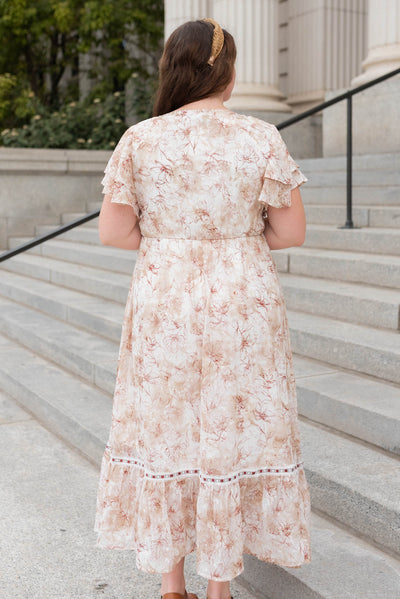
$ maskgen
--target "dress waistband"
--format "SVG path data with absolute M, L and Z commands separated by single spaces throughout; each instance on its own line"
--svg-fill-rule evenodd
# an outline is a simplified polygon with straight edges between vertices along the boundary
M 264 234 L 262 232 L 257 234 L 245 235 L 229 237 L 221 237 L 203 238 L 199 238 L 177 237 L 164 237 L 156 236 L 142 235 L 143 238 L 156 239 L 160 240 L 163 239 L 175 239 L 191 241 L 202 241 L 211 240 L 215 241 L 229 239 L 245 239 L 249 237 L 258 237 Z

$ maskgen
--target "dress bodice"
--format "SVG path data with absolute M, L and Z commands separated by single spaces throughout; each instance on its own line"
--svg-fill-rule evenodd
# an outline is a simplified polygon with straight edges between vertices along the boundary
M 289 153 L 276 127 L 257 118 L 222 109 L 183 109 L 148 119 L 130 127 L 121 138 L 108 163 L 103 181 L 104 193 L 111 193 L 111 201 L 131 205 L 139 218 L 141 232 L 144 237 L 206 239 L 230 238 L 259 235 L 264 230 L 267 205 L 279 207 L 291 205 L 290 191 L 307 180 Z

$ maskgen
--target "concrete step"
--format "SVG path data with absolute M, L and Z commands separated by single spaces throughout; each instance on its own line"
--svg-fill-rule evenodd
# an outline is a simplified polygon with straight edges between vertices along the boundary
M 300 362 L 301 367 L 297 373 L 300 396 L 300 412 L 309 418 L 333 427 L 395 452 L 400 450 L 400 441 L 397 434 L 397 427 L 400 423 L 400 414 L 397 399 L 400 395 L 400 389 L 375 381 L 368 381 L 358 376 L 340 372 L 324 364 L 315 366 L 313 361 L 296 357 Z M 29 278 L 12 272 L 3 272 L 0 281 L 0 294 L 4 297 L 22 303 L 75 326 L 79 326 L 94 334 L 98 334 L 117 343 L 120 339 L 124 310 L 122 305 L 74 291 L 46 282 Z M 376 403 L 376 397 L 382 398 L 383 403 L 380 410 Z M 370 404 L 366 404 L 366 399 L 369 395 L 373 400 Z M 340 389 L 340 396 L 335 393 L 335 389 Z M 319 410 L 313 410 L 318 404 Z
M 293 354 L 299 414 L 311 420 L 395 454 L 400 455 L 400 386 L 387 383 L 372 377 L 333 367 L 323 362 Z
M 287 308 L 381 328 L 398 329 L 400 296 L 397 290 L 332 281 L 283 273 L 279 274 L 284 293 Z M 58 302 L 68 301 L 68 294 L 64 297 L 59 288 L 49 284 L 42 287 L 38 284 L 32 286 L 31 280 L 23 276 L 33 277 L 96 296 L 90 300 L 85 298 L 85 303 L 96 301 L 97 297 L 125 303 L 131 281 L 131 277 L 117 273 L 109 273 L 94 268 L 75 265 L 61 261 L 33 255 L 21 255 L 4 262 L 3 269 L 17 274 L 13 280 L 11 273 L 8 279 L 3 274 L 0 284 L 0 289 L 2 294 L 18 301 L 24 301 L 14 296 L 12 290 L 5 290 L 6 283 L 11 286 L 14 279 L 17 289 L 25 289 L 28 296 L 36 289 L 39 295 L 37 307 L 43 310 L 43 302 L 52 297 L 52 287 Z M 81 294 L 77 293 L 76 306 L 81 306 Z
M 383 206 L 379 207 L 371 206 L 355 206 L 353 209 L 353 222 L 356 227 L 367 227 L 400 228 L 400 206 Z M 306 203 L 305 206 L 306 219 L 308 224 L 323 224 L 340 226 L 346 222 L 346 207 L 341 205 L 315 204 Z M 86 215 L 86 213 L 67 213 L 62 215 L 62 223 L 67 224 L 77 219 Z M 48 232 L 57 228 L 60 225 L 46 225 L 41 224 L 36 226 L 36 235 Z M 99 219 L 96 218 L 79 226 L 79 228 L 92 229 L 98 231 L 98 223 Z M 96 243 L 98 243 L 98 237 L 93 237 Z
M 132 274 L 136 260 L 138 251 L 136 250 L 125 250 L 109 246 L 97 245 L 93 245 L 86 243 L 72 243 L 68 241 L 59 239 L 51 239 L 28 250 L 24 253 L 43 256 L 80 264 L 87 266 L 91 266 L 115 272 Z M 10 239 L 10 248 L 16 247 L 30 239 L 28 238 L 15 237 Z
M 300 422 L 304 463 L 313 506 L 362 534 L 367 535 L 388 550 L 395 552 L 398 548 L 400 529 L 395 525 L 398 514 L 398 494 L 396 474 L 399 462 L 392 457 L 334 434 L 307 422 Z M 20 348 L 14 343 L 0 346 L 3 355 L 0 365 L 0 375 L 3 388 L 9 393 L 17 397 L 24 405 L 72 444 L 77 443 L 80 451 L 93 458 L 100 450 L 101 444 L 95 442 L 93 427 L 90 423 L 94 419 L 96 429 L 106 433 L 107 427 L 103 425 L 102 430 L 99 414 L 110 423 L 111 404 L 107 412 L 107 399 L 105 395 L 101 396 L 97 410 L 97 396 L 87 384 L 73 385 L 76 378 L 63 372 L 60 368 L 33 354 L 31 349 Z M 54 388 L 61 391 L 54 394 Z
M 400 555 L 400 504 L 398 499 L 400 495 L 399 460 L 394 457 L 351 440 L 305 421 L 300 421 L 300 428 L 302 451 L 307 480 L 310 486 L 311 499 L 314 509 L 319 510 L 377 543 L 383 548 Z
M 400 153 L 384 153 L 380 154 L 366 154 L 360 155 L 354 154 L 352 162 L 353 168 L 353 172 L 362 171 L 373 171 L 377 172 L 389 170 L 390 171 L 400 170 Z M 337 171 L 346 171 L 346 155 L 320 158 L 302 159 L 297 162 L 305 173 Z
M 101 298 L 125 304 L 132 277 L 130 275 L 73 263 L 24 252 L 9 259 L 0 264 L 0 269 L 45 281 L 68 288 L 73 289 Z
M 329 318 L 291 310 L 287 310 L 290 332 L 292 351 L 302 356 L 320 360 L 328 364 L 373 376 L 400 385 L 400 336 L 397 332 L 368 327 L 361 325 L 344 322 Z
M 400 564 L 398 560 L 354 535 L 350 530 L 340 527 L 318 514 L 311 513 L 311 563 L 298 568 L 281 568 L 273 564 L 264 563 L 251 555 L 244 554 L 244 572 L 238 577 L 258 598 L 281 599 L 376 599 L 381 597 L 385 599 L 398 599 L 400 584 Z
M 296 275 L 303 275 L 338 281 L 344 281 L 400 289 L 400 256 L 383 255 L 349 251 L 307 248 L 303 246 L 279 250 L 272 250 L 272 255 L 276 264 L 279 274 L 287 272 Z
M 87 227 L 85 223 L 85 225 L 80 225 L 58 236 L 58 239 L 62 240 L 75 241 L 88 244 L 102 245 L 99 238 L 98 228 L 91 227 Z M 50 232 L 55 229 L 48 225 L 38 225 L 36 228 L 37 234 L 40 235 L 45 234 Z
M 286 305 L 290 309 L 374 327 L 398 330 L 400 326 L 400 294 L 398 290 L 377 287 L 344 282 L 326 280 L 308 276 L 280 273 L 279 277 L 283 289 Z
M 307 224 L 306 237 L 303 247 L 317 247 L 325 249 L 338 249 L 348 251 L 396 255 L 400 255 L 400 231 L 395 228 L 374 228 L 368 227 L 357 229 L 340 229 L 333 225 Z M 103 246 L 100 242 L 97 229 L 80 226 L 59 236 L 56 240 L 50 240 L 44 243 L 72 241 L 88 245 L 97 245 L 103 248 L 107 252 L 119 249 Z M 23 242 L 24 238 L 10 238 L 10 247 L 15 247 Z M 52 230 L 46 224 L 37 228 L 41 234 Z
M 354 206 L 362 206 L 366 205 L 377 206 L 384 206 L 389 205 L 396 206 L 400 206 L 400 191 L 399 186 L 385 186 L 372 185 L 368 186 L 353 186 L 352 201 Z M 301 186 L 301 194 L 304 204 L 337 204 L 343 207 L 344 215 L 346 214 L 346 185 L 326 186 L 322 184 L 318 187 L 311 184 L 311 178 L 309 181 Z
M 281 599 L 282 594 L 289 599 L 335 599 L 339 597 L 373 599 L 381 595 L 388 599 L 396 599 L 400 576 L 399 565 L 397 560 L 322 516 L 313 512 L 311 518 L 312 563 L 297 569 L 289 568 L 280 568 L 272 564 L 267 564 L 250 555 L 244 555 L 245 569 L 240 578 L 262 596 L 266 572 L 268 575 L 268 596 L 272 599 Z M 58 367 L 49 363 L 28 350 L 4 337 L 0 337 L 0 385 L 24 407 L 35 416 L 48 428 L 77 449 L 98 467 L 108 438 L 112 406 L 111 397 L 81 382 Z M 60 393 L 54 394 L 54 388 L 60 389 Z M 43 376 L 36 376 L 39 370 Z
M 400 417 L 394 397 L 399 397 L 400 392 L 398 388 L 375 381 L 371 382 L 355 375 L 347 374 L 342 382 L 343 373 L 325 365 L 318 365 L 316 372 L 313 366 L 313 361 L 298 358 L 302 366 L 298 373 L 301 396 L 305 406 L 304 411 L 300 406 L 300 412 L 308 417 L 348 433 L 392 451 L 400 451 L 400 440 L 396 434 L 397 427 L 400 423 Z M 0 281 L 0 293 L 3 297 L 14 300 L 41 311 L 48 315 L 81 327 L 90 332 L 101 335 L 115 342 L 119 342 L 124 310 L 122 305 L 74 291 L 43 281 L 34 279 L 11 272 L 3 272 Z M 381 414 L 376 404 L 376 397 L 384 398 L 383 411 Z M 364 401 L 368 393 L 375 400 L 369 405 L 365 405 Z M 320 408 L 317 416 L 312 408 L 318 400 Z M 335 391 L 339 387 L 343 396 L 338 397 Z M 332 410 L 336 417 L 337 425 L 333 425 Z M 322 377 L 322 383 L 318 386 L 317 374 Z M 380 417 L 380 426 L 376 426 Z M 333 377 L 326 377 L 329 372 Z M 311 376 L 311 386 L 308 384 Z M 344 407 L 344 412 L 339 407 Z
M 392 228 L 375 228 L 367 227 L 359 229 L 340 229 L 331 225 L 325 225 L 307 224 L 306 237 L 303 247 L 315 247 L 327 249 L 340 249 L 340 250 L 383 254 L 400 255 L 400 231 Z
M 87 215 L 89 213 L 81 212 L 76 212 L 74 213 L 63 213 L 61 216 L 61 220 L 62 224 L 67 224 L 79 218 L 81 218 Z M 98 229 L 98 225 L 99 219 L 98 217 L 86 222 L 84 226 L 96 229 Z
M 99 464 L 103 453 L 111 422 L 112 399 L 109 394 L 87 383 L 55 364 L 41 357 L 36 353 L 0 334 L 0 388 L 6 391 L 48 428 L 63 440 L 77 449 L 93 463 Z
M 367 284 L 400 289 L 400 257 L 368 254 L 360 252 L 307 248 L 303 246 L 271 251 L 279 273 L 289 272 L 294 274 Z M 70 281 L 70 274 L 76 273 L 77 278 L 82 271 L 82 277 L 93 278 L 92 266 L 97 272 L 104 268 L 103 277 L 107 278 L 110 270 L 115 274 L 124 273 L 132 274 L 138 252 L 103 246 L 91 246 L 87 244 L 69 243 L 58 239 L 48 241 L 2 263 L 2 267 L 29 274 L 30 264 L 32 265 L 32 276 L 47 278 L 66 286 L 71 286 L 56 276 L 56 272 L 67 272 Z M 24 238 L 14 238 L 13 248 L 20 244 Z M 42 264 L 37 256 L 42 256 L 51 260 Z M 116 296 L 104 296 L 117 301 Z M 125 279 L 120 282 L 126 288 Z M 61 262 L 65 266 L 61 271 Z
M 44 358 L 52 361 L 74 374 L 79 376 L 86 382 L 97 386 L 107 392 L 113 392 L 115 384 L 118 360 L 118 343 L 112 341 L 66 322 L 56 319 L 36 310 L 0 297 L 0 333 L 14 340 Z
M 0 296 L 10 299 L 34 308 L 48 315 L 100 335 L 118 343 L 121 336 L 121 326 L 124 315 L 124 307 L 119 303 L 107 300 L 36 279 L 10 272 L 2 272 L 0 279 Z
M 366 206 L 355 206 L 352 213 L 354 225 L 360 227 L 373 227 L 396 228 L 400 228 L 400 206 L 384 206 L 380 207 Z M 346 207 L 335 205 L 321 204 L 323 205 L 313 204 L 304 204 L 307 224 L 321 224 L 341 226 L 345 224 L 346 220 Z
M 323 360 L 329 363 L 375 376 L 396 383 L 400 382 L 400 373 L 396 366 L 399 356 L 400 337 L 397 333 L 334 320 L 329 318 L 288 310 L 293 317 L 289 320 L 295 351 L 304 356 Z M 75 260 L 84 259 L 83 253 L 73 244 L 59 241 L 52 241 L 42 244 L 42 252 L 46 245 L 64 245 L 61 250 L 65 251 L 65 245 L 71 245 L 76 253 Z M 106 249 L 106 257 L 109 258 L 107 248 L 99 247 L 95 249 L 100 252 Z M 95 259 L 95 254 L 89 252 L 93 264 L 98 263 Z M 88 250 L 93 250 L 91 246 L 87 245 Z M 121 263 L 118 267 L 121 271 Z
M 398 169 L 389 169 L 381 171 L 376 169 L 354 170 L 352 180 L 354 187 L 366 187 L 370 186 L 377 187 L 391 187 L 400 186 L 400 163 Z M 319 171 L 309 172 L 307 186 L 318 187 L 329 186 L 327 187 L 344 186 L 347 184 L 346 178 L 347 174 L 345 170 L 340 170 L 336 171 Z

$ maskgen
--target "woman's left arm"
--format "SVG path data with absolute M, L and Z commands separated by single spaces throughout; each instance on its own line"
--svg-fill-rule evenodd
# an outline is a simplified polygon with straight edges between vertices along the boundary
M 105 194 L 99 217 L 99 239 L 102 244 L 124 249 L 135 250 L 139 249 L 142 236 L 139 225 L 139 221 L 132 207 L 126 204 L 111 202 L 110 195 Z

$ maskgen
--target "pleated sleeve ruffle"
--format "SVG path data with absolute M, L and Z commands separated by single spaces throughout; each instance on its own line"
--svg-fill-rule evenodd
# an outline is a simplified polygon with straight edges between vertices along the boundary
M 269 149 L 266 154 L 266 166 L 263 178 L 263 184 L 259 200 L 264 204 L 279 208 L 291 206 L 291 191 L 308 180 L 300 170 L 299 166 L 290 155 L 284 142 L 277 128 L 270 125 L 268 137 L 268 144 Z
M 114 150 L 110 158 L 104 171 L 105 174 L 101 183 L 103 187 L 103 194 L 109 194 L 111 197 L 111 202 L 130 205 L 133 209 L 137 217 L 140 218 L 140 211 L 139 204 L 135 187 L 135 180 L 133 164 L 134 156 L 134 134 L 130 127 L 122 136 Z

